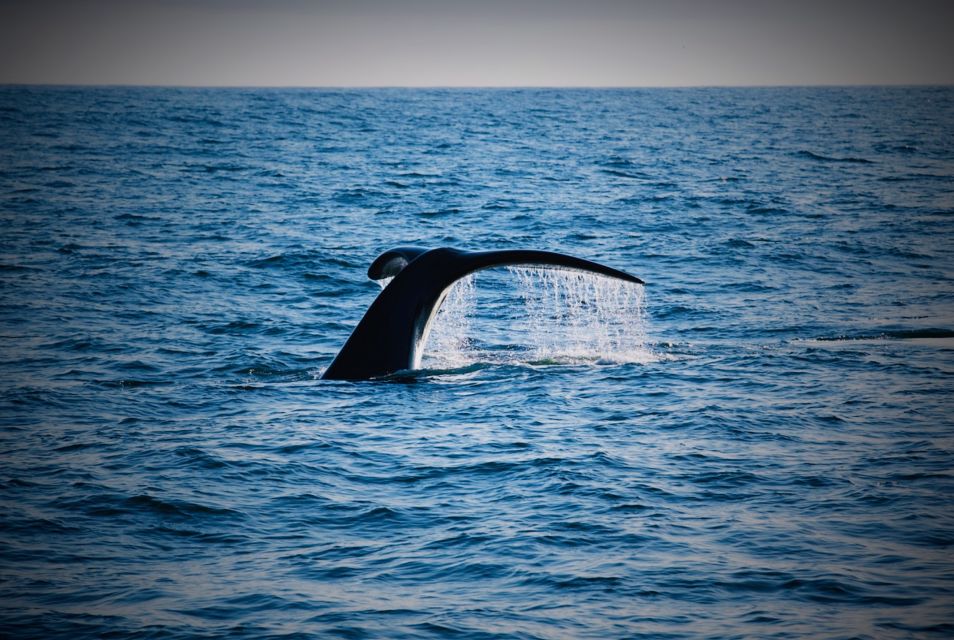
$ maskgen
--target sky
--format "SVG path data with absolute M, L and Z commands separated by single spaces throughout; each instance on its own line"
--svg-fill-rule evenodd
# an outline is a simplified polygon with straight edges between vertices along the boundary
M 173 85 L 178 86 L 721 86 L 867 84 L 954 84 L 954 1 L 682 0 L 350 0 L 0 0 L 0 83 Z

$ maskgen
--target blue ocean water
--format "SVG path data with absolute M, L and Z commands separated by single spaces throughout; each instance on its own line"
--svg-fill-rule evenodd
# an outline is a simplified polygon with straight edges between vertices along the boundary
M 615 90 L 290 90 L 0 87 L 0 636 L 15 638 L 902 638 L 954 636 L 954 88 L 816 88 Z M 380 289 L 364 272 L 380 251 L 406 244 L 474 249 L 535 248 L 569 253 L 633 273 L 648 282 L 606 313 L 609 297 L 562 318 L 544 294 L 597 285 L 559 282 L 546 273 L 494 269 L 467 282 L 445 308 L 423 371 L 383 381 L 333 382 L 318 379 Z M 587 338 L 605 327 L 624 328 L 623 348 Z

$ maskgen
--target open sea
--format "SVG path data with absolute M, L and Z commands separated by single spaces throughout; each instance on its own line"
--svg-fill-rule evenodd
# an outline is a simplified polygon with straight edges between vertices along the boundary
M 668 638 L 949 638 L 954 636 L 954 87 L 607 90 L 311 90 L 5 87 L 0 87 L 0 638 L 448 638 L 461 639 Z M 363 383 L 319 379 L 381 288 L 365 274 L 376 255 L 400 244 L 468 249 L 545 249 L 590 259 L 643 278 L 645 287 L 562 271 L 519 268 L 483 271 L 452 290 L 426 346 L 422 370 Z

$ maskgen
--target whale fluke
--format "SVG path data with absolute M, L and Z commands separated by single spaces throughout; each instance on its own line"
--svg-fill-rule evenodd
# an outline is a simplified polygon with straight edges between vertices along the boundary
M 326 379 L 363 380 L 419 367 L 422 347 L 430 324 L 451 286 L 459 279 L 476 271 L 497 266 L 530 265 L 587 271 L 641 285 L 642 280 L 626 273 L 594 262 L 553 252 L 532 250 L 507 250 L 470 252 L 449 248 L 426 249 L 417 247 L 398 247 L 383 253 L 372 262 L 367 273 L 371 279 L 393 278 L 389 285 L 380 293 L 322 377 Z

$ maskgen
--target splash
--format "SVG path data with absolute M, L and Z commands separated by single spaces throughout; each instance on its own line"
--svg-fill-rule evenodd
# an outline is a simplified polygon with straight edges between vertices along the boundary
M 480 271 L 480 287 L 475 274 L 460 280 L 450 290 L 434 321 L 424 352 L 426 366 L 439 368 L 464 366 L 478 362 L 516 363 L 609 363 L 648 362 L 656 359 L 647 344 L 648 320 L 643 286 L 580 271 L 533 267 L 510 267 L 505 270 Z
M 425 353 L 433 355 L 439 367 L 460 367 L 474 362 L 472 334 L 477 303 L 476 286 L 476 274 L 470 274 L 452 284 L 434 321 L 425 345 Z
M 531 338 L 535 354 L 539 359 L 572 360 L 592 360 L 612 362 L 644 362 L 650 355 L 646 346 L 647 315 L 645 311 L 644 286 L 581 271 L 519 267 L 513 267 L 509 270 L 516 276 L 526 311 L 525 321 L 526 335 Z

